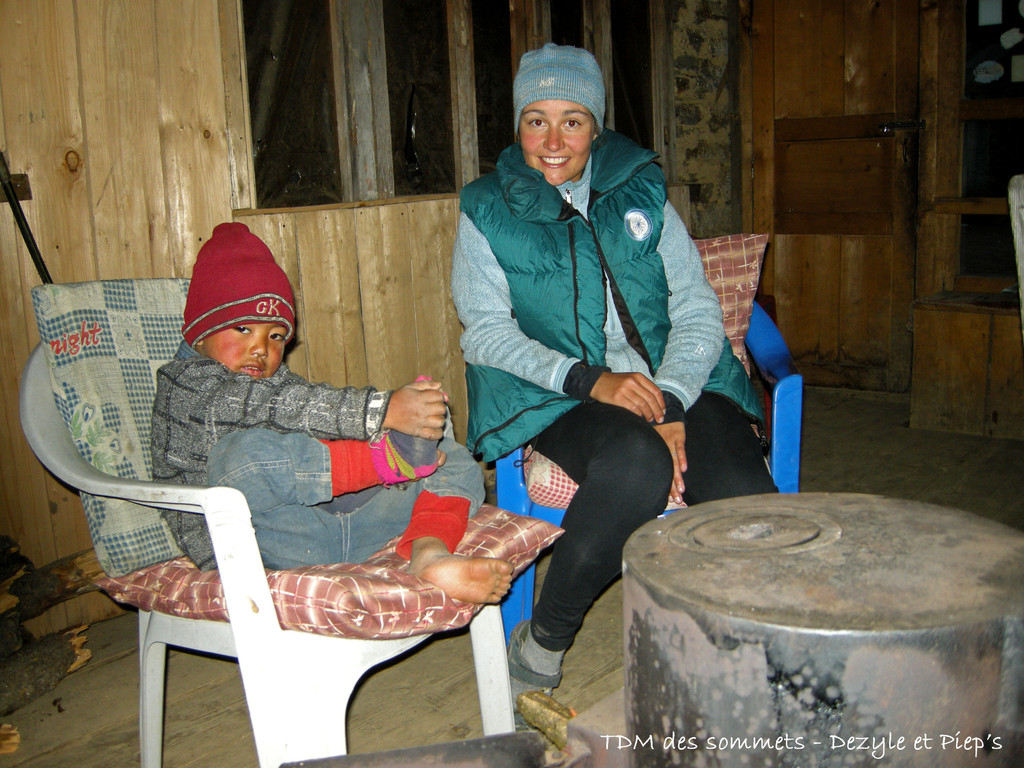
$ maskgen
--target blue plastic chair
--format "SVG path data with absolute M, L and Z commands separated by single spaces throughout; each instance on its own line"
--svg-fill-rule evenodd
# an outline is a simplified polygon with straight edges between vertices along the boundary
M 766 426 L 769 432 L 769 465 L 772 476 L 780 493 L 796 493 L 799 489 L 799 475 L 803 382 L 781 335 L 768 314 L 760 305 L 754 303 L 748 332 L 745 341 L 752 360 L 760 373 L 770 396 L 770 407 L 766 416 Z M 513 513 L 536 517 L 559 525 L 566 511 L 533 503 L 527 492 L 523 467 L 523 450 L 522 446 L 496 461 L 496 490 L 498 506 Z M 517 577 L 501 605 L 502 616 L 507 640 L 516 624 L 531 617 L 535 584 L 535 567 L 531 565 Z

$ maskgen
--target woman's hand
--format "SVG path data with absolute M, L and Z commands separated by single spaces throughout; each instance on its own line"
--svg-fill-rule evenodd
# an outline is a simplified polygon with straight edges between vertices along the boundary
M 686 470 L 687 466 L 685 450 L 685 425 L 681 422 L 673 422 L 666 424 L 655 425 L 654 429 L 659 433 L 666 443 L 672 456 L 673 466 L 673 479 L 669 499 L 677 504 L 682 503 L 684 487 L 682 475 Z
M 590 393 L 590 397 L 599 402 L 620 406 L 640 416 L 649 422 L 659 422 L 664 418 L 665 402 L 661 391 L 655 383 L 641 373 L 615 373 L 607 372 L 601 374 Z
M 383 424 L 383 428 L 396 430 L 413 436 L 427 439 L 438 440 L 442 437 L 447 414 L 447 406 L 448 398 L 442 388 L 442 383 L 425 377 L 420 377 L 415 381 L 396 390 L 392 394 Z

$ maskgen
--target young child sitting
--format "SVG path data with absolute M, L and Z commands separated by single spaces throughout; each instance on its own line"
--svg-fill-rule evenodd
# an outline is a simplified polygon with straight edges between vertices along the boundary
M 219 224 L 196 258 L 184 312 L 183 341 L 175 358 L 158 370 L 152 425 L 153 476 L 155 480 L 237 488 L 246 496 L 265 567 L 275 569 L 364 560 L 400 533 L 398 553 L 409 561 L 409 571 L 441 588 L 453 599 L 475 603 L 497 603 L 510 586 L 511 565 L 503 560 L 452 555 L 484 496 L 481 470 L 465 448 L 455 442 L 447 425 L 447 399 L 439 383 L 423 377 L 394 391 L 313 384 L 288 369 L 282 358 L 295 330 L 294 298 L 288 279 L 265 244 L 241 223 Z M 217 567 L 204 516 L 168 510 L 163 513 L 185 553 L 202 569 Z

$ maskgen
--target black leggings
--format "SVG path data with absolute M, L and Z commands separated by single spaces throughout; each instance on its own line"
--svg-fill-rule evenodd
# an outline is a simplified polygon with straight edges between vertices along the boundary
M 530 627 L 539 645 L 556 652 L 570 647 L 587 611 L 600 592 L 620 574 L 623 544 L 636 529 L 665 511 L 672 479 L 672 460 L 667 446 L 659 434 L 640 417 L 620 407 L 588 401 L 567 412 L 532 441 L 534 448 L 562 467 L 579 486 L 561 524 L 566 533 L 556 541 Z M 726 397 L 704 392 L 686 414 L 686 448 L 687 470 L 684 474 L 684 500 L 688 506 L 720 498 L 776 492 L 758 439 L 745 416 Z

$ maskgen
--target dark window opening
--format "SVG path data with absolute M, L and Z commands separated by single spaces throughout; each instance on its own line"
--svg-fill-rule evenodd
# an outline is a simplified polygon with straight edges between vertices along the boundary
M 969 198 L 1006 198 L 1010 177 L 1024 170 L 1024 144 L 1019 137 L 1024 136 L 1024 120 L 1018 119 L 1000 120 L 971 120 L 963 123 L 962 155 L 962 196 Z M 1005 215 L 961 214 L 960 223 L 960 274 L 969 276 L 1012 277 L 1017 273 L 1010 218 Z
M 451 91 L 448 46 L 446 4 L 416 0 L 385 0 L 383 8 L 395 191 L 396 196 L 450 192 L 456 190 L 451 105 Z
M 971 120 L 963 123 L 962 166 L 963 189 L 962 194 L 966 197 L 1006 197 L 1009 179 L 1015 174 L 1024 172 L 1024 119 L 1008 119 L 1004 120 Z
M 455 175 L 464 157 L 473 155 L 463 143 L 476 140 L 480 174 L 493 170 L 500 152 L 514 140 L 512 93 L 513 72 L 510 4 L 491 0 L 470 0 L 477 121 L 475 137 L 469 127 L 454 125 L 451 56 L 459 62 L 459 82 L 463 81 L 466 49 L 448 42 L 448 12 L 464 13 L 462 6 L 414 0 L 242 0 L 254 175 L 254 204 L 261 208 L 330 204 L 394 194 L 400 196 L 454 192 L 463 181 Z M 605 122 L 644 146 L 653 146 L 651 32 L 648 2 L 610 0 L 613 85 L 609 89 Z M 549 0 L 551 33 L 555 42 L 580 46 L 591 37 L 585 27 L 587 0 Z
M 277 0 L 243 0 L 246 60 L 257 204 L 261 207 L 278 207 L 334 203 L 343 199 L 336 139 L 336 115 L 334 101 L 329 13 L 327 0 L 294 3 Z
M 479 173 L 483 175 L 494 170 L 500 152 L 514 141 L 511 46 L 509 30 L 510 20 L 508 3 L 491 0 L 473 0 L 472 5 L 474 59 L 479 165 Z
M 1010 220 L 1008 216 L 1002 216 L 975 214 L 963 214 L 960 218 L 960 274 L 975 277 L 1007 277 L 1016 275 L 1016 267 L 1014 245 Z
M 653 148 L 652 98 L 652 55 L 649 7 L 647 3 L 638 3 L 633 0 L 611 0 L 611 21 L 613 54 L 614 128 L 643 147 Z
M 550 12 L 551 32 L 552 42 L 560 45 L 583 46 L 583 17 L 582 0 L 551 0 Z

